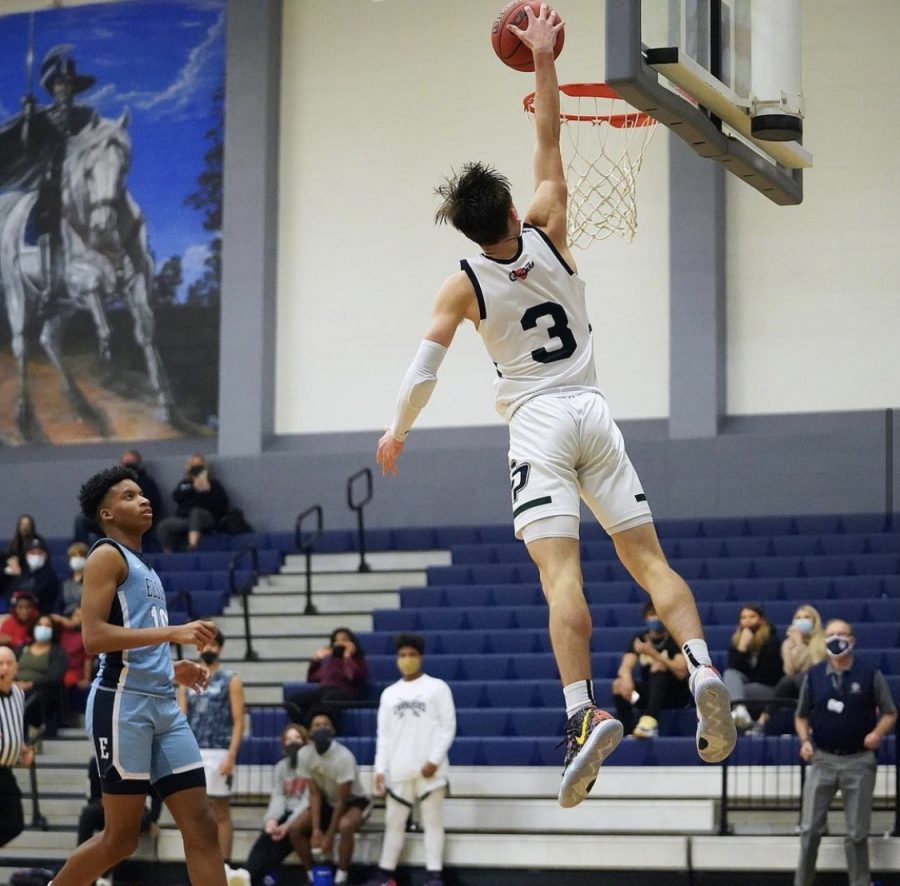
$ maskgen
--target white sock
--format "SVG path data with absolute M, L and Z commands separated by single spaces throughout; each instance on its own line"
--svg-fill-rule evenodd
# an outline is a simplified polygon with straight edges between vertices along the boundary
M 334 882 L 336 884 L 340 884 L 349 882 L 348 877 L 348 872 L 343 870 L 338 869 L 336 872 Z
M 706 641 L 699 639 L 690 639 L 683 645 L 682 650 L 688 665 L 689 670 L 689 674 L 693 674 L 697 669 L 703 666 L 712 666 L 711 660 Z
M 307 877 L 309 882 L 313 884 L 314 878 L 312 871 L 307 871 Z
M 563 687 L 567 717 L 570 717 L 580 710 L 593 704 L 592 680 L 580 680 Z

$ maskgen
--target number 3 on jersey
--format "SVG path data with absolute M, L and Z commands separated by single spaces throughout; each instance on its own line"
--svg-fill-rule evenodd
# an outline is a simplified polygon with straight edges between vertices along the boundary
M 547 334 L 551 340 L 555 339 L 560 342 L 560 346 L 551 350 L 543 347 L 533 350 L 530 355 L 536 362 L 545 363 L 551 363 L 568 358 L 574 353 L 577 347 L 577 343 L 568 323 L 568 318 L 564 309 L 561 305 L 551 302 L 547 302 L 534 306 L 525 311 L 520 322 L 524 331 L 536 328 L 538 320 L 542 317 L 549 316 L 553 322 L 547 329 Z

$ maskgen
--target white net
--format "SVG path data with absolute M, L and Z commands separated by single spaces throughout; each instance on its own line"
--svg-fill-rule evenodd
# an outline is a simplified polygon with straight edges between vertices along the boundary
M 571 244 L 584 249 L 594 241 L 617 235 L 633 241 L 637 228 L 636 181 L 647 147 L 656 129 L 656 119 L 634 109 L 604 84 L 561 84 L 561 147 L 569 192 L 568 211 L 568 231 Z M 525 99 L 525 110 L 533 112 L 533 95 Z

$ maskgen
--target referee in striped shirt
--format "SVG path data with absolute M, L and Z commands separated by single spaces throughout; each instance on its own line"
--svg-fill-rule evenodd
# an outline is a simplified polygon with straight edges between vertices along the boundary
M 12 770 L 13 766 L 20 762 L 27 766 L 32 763 L 34 749 L 24 744 L 24 694 L 14 683 L 17 672 L 17 661 L 14 651 L 8 646 L 0 646 L 0 848 L 20 834 L 24 828 L 24 818 L 21 793 Z

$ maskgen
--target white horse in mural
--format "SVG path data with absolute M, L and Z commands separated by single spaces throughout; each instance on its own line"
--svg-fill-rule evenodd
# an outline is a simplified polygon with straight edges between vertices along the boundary
M 63 389 L 81 418 L 91 422 L 103 436 L 109 434 L 104 416 L 86 400 L 61 355 L 62 338 L 67 320 L 75 310 L 89 310 L 96 330 L 100 359 L 109 362 L 111 332 L 105 309 L 111 301 L 121 299 L 132 315 L 135 341 L 143 353 L 149 385 L 156 402 L 159 420 L 171 421 L 173 407 L 167 379 L 154 339 L 154 317 L 149 302 L 153 265 L 149 254 L 145 218 L 125 183 L 131 156 L 131 140 L 127 130 L 130 118 L 127 108 L 117 120 L 100 118 L 69 139 L 62 174 L 62 243 L 64 296 L 50 301 L 40 319 L 40 342 L 49 360 L 61 375 Z M 25 440 L 39 440 L 43 436 L 32 407 L 27 374 L 25 327 L 39 306 L 42 286 L 42 268 L 38 248 L 25 243 L 25 230 L 38 194 L 14 192 L 0 196 L 0 285 L 4 291 L 16 368 L 16 422 Z

